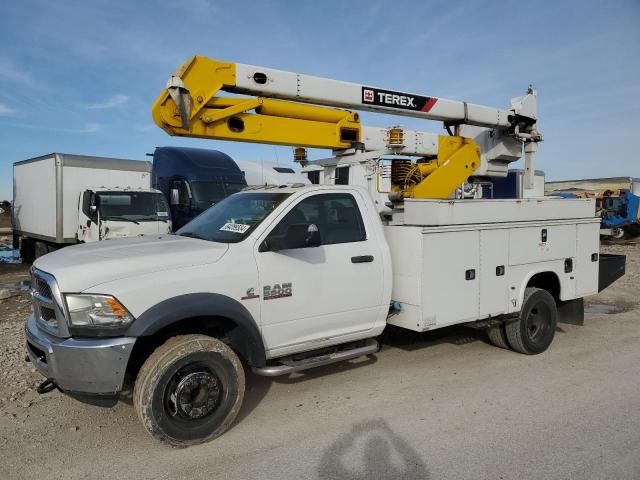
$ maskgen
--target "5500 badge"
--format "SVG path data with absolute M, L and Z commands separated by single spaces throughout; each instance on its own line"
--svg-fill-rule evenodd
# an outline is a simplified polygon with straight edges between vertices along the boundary
M 292 297 L 292 284 L 290 281 L 289 283 L 275 284 L 271 286 L 267 285 L 263 287 L 263 300 L 269 300 L 287 297 Z

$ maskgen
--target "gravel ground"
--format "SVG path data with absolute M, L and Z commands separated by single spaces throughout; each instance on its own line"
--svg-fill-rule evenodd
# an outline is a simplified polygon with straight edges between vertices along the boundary
M 111 410 L 81 404 L 56 392 L 39 397 L 33 389 L 41 379 L 24 360 L 22 327 L 31 306 L 19 283 L 29 277 L 26 265 L 0 265 L 0 306 L 0 473 L 0 478 L 172 478 L 284 478 L 481 478 L 504 479 L 599 478 L 640 479 L 640 296 L 640 244 L 628 243 L 620 245 L 603 245 L 602 252 L 627 254 L 627 275 L 604 292 L 589 299 L 585 326 L 560 325 L 553 347 L 543 355 L 528 357 L 492 347 L 459 328 L 424 334 L 405 333 L 389 341 L 375 357 L 321 368 L 293 378 L 267 379 L 248 375 L 249 385 L 245 403 L 235 427 L 217 441 L 187 449 L 174 449 L 158 444 L 145 434 L 131 407 L 123 401 Z

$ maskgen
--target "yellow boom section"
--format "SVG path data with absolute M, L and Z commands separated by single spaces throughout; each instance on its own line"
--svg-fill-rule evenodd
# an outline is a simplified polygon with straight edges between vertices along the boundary
M 480 149 L 472 139 L 458 136 L 445 136 L 439 135 L 437 158 L 428 162 L 416 163 L 406 160 L 394 161 L 392 165 L 392 192 L 396 192 L 395 199 L 400 200 L 404 198 L 421 198 L 446 199 L 480 167 Z
M 351 111 L 263 97 L 239 96 L 218 96 L 221 91 L 236 93 L 241 90 L 236 85 L 236 64 L 195 55 L 178 69 L 152 107 L 152 115 L 156 124 L 170 135 L 291 146 L 339 150 L 356 146 L 362 142 L 362 129 L 358 114 Z M 447 198 L 480 167 L 480 151 L 473 140 L 458 136 L 439 136 L 437 159 L 416 164 L 410 160 L 394 160 L 392 165 L 392 189 L 397 199 L 408 198 Z M 389 146 L 398 141 L 392 134 L 401 135 L 398 128 L 390 129 Z
M 261 97 L 243 97 L 217 96 L 221 90 L 233 90 L 236 84 L 236 73 L 235 64 L 215 60 L 200 56 L 195 56 L 181 66 L 152 106 L 152 115 L 156 124 L 170 135 L 247 142 L 329 149 L 346 149 L 361 141 L 361 126 L 358 114 L 349 111 Z

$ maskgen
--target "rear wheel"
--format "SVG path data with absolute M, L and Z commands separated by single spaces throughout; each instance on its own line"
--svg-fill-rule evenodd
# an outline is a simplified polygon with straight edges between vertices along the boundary
M 487 333 L 489 340 L 493 345 L 497 347 L 506 349 L 510 349 L 506 334 L 504 322 L 499 324 L 493 325 L 487 328 Z
M 37 240 L 34 244 L 34 254 L 35 260 L 43 256 L 56 250 L 55 246 L 42 241 Z
M 628 232 L 625 227 L 617 227 L 619 228 L 614 228 L 612 229 L 611 238 L 615 240 L 624 240 L 630 238 L 631 235 Z
M 34 243 L 31 239 L 27 238 L 22 238 L 18 241 L 20 242 L 19 248 L 20 256 L 23 262 L 32 262 L 35 258 L 35 248 Z
M 203 335 L 185 335 L 171 338 L 153 352 L 145 362 L 138 375 L 134 390 L 134 405 L 140 419 L 148 432 L 161 441 L 177 446 L 186 446 L 201 443 L 216 438 L 228 429 L 240 410 L 245 390 L 245 380 L 243 367 L 237 355 L 225 344 L 217 339 Z
M 514 321 L 505 323 L 506 336 L 509 344 L 515 351 L 526 354 L 536 354 L 544 352 L 550 345 L 554 337 L 557 323 L 557 307 L 553 296 L 546 290 L 530 287 L 525 290 L 522 308 L 518 318 Z

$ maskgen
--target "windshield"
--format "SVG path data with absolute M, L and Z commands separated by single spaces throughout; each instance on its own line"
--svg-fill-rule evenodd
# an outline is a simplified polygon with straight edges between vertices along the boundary
M 101 218 L 107 220 L 144 221 L 165 220 L 169 220 L 169 208 L 163 194 L 155 192 L 98 192 L 98 203 Z
M 291 194 L 285 193 L 269 193 L 263 192 L 249 193 L 238 193 L 238 194 L 228 197 L 204 212 L 176 232 L 177 235 L 192 237 L 222 243 L 235 243 L 244 239 L 281 203 Z
M 190 183 L 191 191 L 195 202 L 217 203 L 226 197 L 243 189 L 247 184 L 209 181 L 193 181 Z

